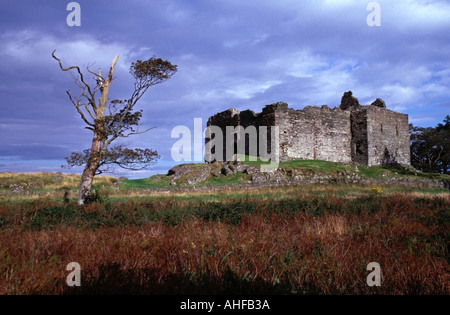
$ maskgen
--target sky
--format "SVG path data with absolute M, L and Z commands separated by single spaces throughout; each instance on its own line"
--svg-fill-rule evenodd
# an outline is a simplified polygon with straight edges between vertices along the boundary
M 62 72 L 51 54 L 54 49 L 65 66 L 78 65 L 83 70 L 101 68 L 106 74 L 115 55 L 120 55 L 110 90 L 110 99 L 125 99 L 131 96 L 134 81 L 128 70 L 132 62 L 157 56 L 178 66 L 178 72 L 167 82 L 151 87 L 138 104 L 138 109 L 143 109 L 142 128 L 157 127 L 144 134 L 127 138 L 121 142 L 132 148 L 153 148 L 162 156 L 149 170 L 134 172 L 117 169 L 113 175 L 140 178 L 165 173 L 176 164 L 171 155 L 171 148 L 179 138 L 171 138 L 172 129 L 183 124 L 194 131 L 194 118 L 201 118 L 205 128 L 208 117 L 230 108 L 260 112 L 265 105 L 283 101 L 296 110 L 311 105 L 338 107 L 343 93 L 351 90 L 361 104 L 369 104 L 379 97 L 383 99 L 389 109 L 408 114 L 410 123 L 425 127 L 438 125 L 450 112 L 450 0 L 393 0 L 377 1 L 379 12 L 369 5 L 372 1 L 358 0 L 138 0 L 119 1 L 80 0 L 80 26 L 68 26 L 67 17 L 75 11 L 67 10 L 68 0 L 0 0 L 0 172 L 63 172 L 80 173 L 82 168 L 64 169 L 65 157 L 90 147 L 92 137 L 66 94 L 67 89 L 74 94 L 79 91 L 70 73 Z M 375 14 L 381 25 L 369 26 L 368 19 L 375 22 Z M 193 155 L 192 160 L 200 159 Z

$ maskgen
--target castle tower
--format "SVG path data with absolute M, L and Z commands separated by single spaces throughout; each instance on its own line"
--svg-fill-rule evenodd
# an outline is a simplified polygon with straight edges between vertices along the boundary
M 351 129 L 351 156 L 354 163 L 367 166 L 394 164 L 410 165 L 410 147 L 408 115 L 392 111 L 386 108 L 386 104 L 382 99 L 378 98 L 369 106 L 360 105 L 357 99 L 352 96 L 352 91 L 344 93 L 342 98 L 340 108 L 345 111 L 350 111 Z

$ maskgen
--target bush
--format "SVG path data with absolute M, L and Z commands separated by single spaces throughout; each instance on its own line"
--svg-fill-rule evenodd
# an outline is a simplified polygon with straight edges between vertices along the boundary
M 77 210 L 73 208 L 69 205 L 63 206 L 46 206 L 42 209 L 38 209 L 33 217 L 29 223 L 29 227 L 33 230 L 52 229 L 56 228 L 62 225 L 69 225 L 74 222 L 77 216 Z
M 93 186 L 90 193 L 85 199 L 85 204 L 98 203 L 105 203 L 107 200 L 107 198 L 101 195 L 99 188 L 95 186 Z
M 160 212 L 159 217 L 163 224 L 167 226 L 172 227 L 176 226 L 182 223 L 184 217 L 184 212 L 180 210 L 169 209 L 164 211 Z

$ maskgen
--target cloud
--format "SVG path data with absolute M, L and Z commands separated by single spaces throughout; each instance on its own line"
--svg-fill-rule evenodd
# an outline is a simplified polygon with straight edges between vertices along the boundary
M 446 1 L 409 0 L 403 1 L 380 0 L 382 27 L 370 27 L 366 25 L 367 3 L 356 0 L 334 1 L 263 0 L 193 1 L 159 0 L 150 1 L 136 0 L 125 5 L 119 1 L 110 1 L 107 6 L 101 1 L 82 2 L 82 28 L 65 26 L 65 5 L 47 1 L 35 6 L 25 2 L 11 3 L 0 15 L 7 25 L 0 34 L 0 87 L 2 112 L 0 127 L 4 149 L 0 154 L 20 153 L 21 158 L 31 163 L 31 158 L 54 158 L 65 152 L 83 150 L 90 144 L 90 136 L 67 97 L 65 90 L 78 91 L 71 76 L 62 72 L 50 55 L 54 48 L 65 65 L 76 65 L 107 71 L 115 54 L 119 52 L 120 56 L 110 98 L 127 98 L 134 87 L 128 69 L 132 61 L 156 55 L 178 65 L 179 72 L 163 85 L 152 87 L 139 103 L 144 112 L 142 121 L 146 127 L 159 126 L 147 134 L 129 139 L 129 146 L 153 147 L 163 156 L 157 167 L 166 168 L 171 163 L 170 148 L 174 141 L 170 136 L 171 128 L 181 124 L 191 126 L 194 118 L 199 117 L 205 122 L 209 116 L 231 107 L 260 111 L 264 105 L 283 100 L 296 109 L 309 105 L 338 106 L 343 92 L 352 90 L 361 103 L 370 104 L 379 96 L 386 101 L 388 108 L 406 112 L 415 123 L 431 123 L 430 119 L 440 122 L 450 99 L 450 61 L 448 57 L 450 43 L 444 35 L 450 31 L 450 3 Z
M 115 42 L 103 42 L 97 39 L 93 36 L 78 36 L 75 38 L 60 38 L 52 34 L 39 32 L 28 29 L 21 29 L 14 31 L 8 31 L 0 35 L 0 39 L 2 43 L 0 50 L 0 54 L 8 63 L 12 63 L 18 66 L 33 68 L 48 67 L 55 68 L 55 61 L 51 56 L 52 51 L 57 50 L 56 55 L 62 59 L 64 66 L 77 65 L 84 67 L 91 65 L 96 61 L 107 62 L 113 59 L 116 54 L 122 55 L 118 63 L 118 67 L 128 71 L 130 62 L 127 57 L 131 47 Z M 109 65 L 103 67 L 108 68 Z
M 433 125 L 434 127 L 434 122 L 436 121 L 435 117 L 431 116 L 421 115 L 411 115 L 409 118 L 409 123 L 411 123 L 415 125 L 425 126 L 429 126 Z
M 442 27 L 448 27 L 450 24 L 448 19 L 448 15 L 450 11 L 450 4 L 446 1 L 413 0 L 408 0 L 400 2 L 394 2 L 386 0 L 382 0 L 380 4 L 384 14 L 390 22 L 389 26 L 395 27 L 396 25 L 399 30 L 415 30 L 422 32 L 441 28 Z
M 450 109 L 450 101 L 448 101 L 446 102 L 440 103 L 435 106 L 442 108 L 449 109 Z
M 232 98 L 241 99 L 249 99 L 253 98 L 256 94 L 263 93 L 272 87 L 282 83 L 280 80 L 274 80 L 262 82 L 256 80 L 250 79 L 245 79 L 241 80 L 237 80 L 241 82 L 234 82 L 234 85 L 230 84 L 228 89 L 225 90 L 225 94 Z
M 14 158 L 21 160 L 62 160 L 66 156 L 70 155 L 70 151 L 64 146 L 45 144 L 47 143 L 37 143 L 25 144 L 22 143 L 18 144 L 7 144 L 2 146 L 0 153 L 0 157 L 6 157 L 10 159 Z

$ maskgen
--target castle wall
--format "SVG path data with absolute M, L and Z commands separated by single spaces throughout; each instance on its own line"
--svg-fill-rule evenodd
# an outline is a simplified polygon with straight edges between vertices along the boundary
M 261 113 L 255 113 L 250 110 L 240 112 L 236 109 L 232 108 L 230 109 L 210 117 L 207 123 L 207 126 L 218 126 L 222 131 L 223 154 L 222 161 L 227 161 L 234 160 L 234 154 L 239 153 L 238 148 L 239 141 L 244 141 L 244 155 L 254 155 L 250 148 L 250 146 L 256 147 L 256 156 L 260 156 L 259 138 L 260 126 L 267 126 L 267 145 L 265 149 L 269 155 L 271 152 L 271 126 L 275 126 L 275 105 L 269 105 L 265 107 Z M 237 127 L 238 126 L 242 126 L 245 132 L 242 140 L 240 135 L 235 128 L 232 135 L 226 127 L 227 126 Z M 254 138 L 250 138 L 250 136 L 247 132 L 251 127 L 255 127 Z M 228 141 L 228 139 L 232 139 L 232 152 L 226 150 Z M 207 136 L 204 143 L 207 143 L 212 139 Z M 214 155 L 215 151 L 213 148 L 212 152 Z
M 265 106 L 260 114 L 249 110 L 240 112 L 236 109 L 231 109 L 217 114 L 209 118 L 207 125 L 220 127 L 223 134 L 223 160 L 232 160 L 234 154 L 238 152 L 237 148 L 239 141 L 243 141 L 237 133 L 233 138 L 232 152 L 226 150 L 227 136 L 226 126 L 241 126 L 245 129 L 255 127 L 256 131 L 256 138 L 250 139 L 248 134 L 245 134 L 245 154 L 250 156 L 249 145 L 257 146 L 257 155 L 261 156 L 261 149 L 258 142 L 260 126 L 267 126 L 267 148 L 270 155 L 271 126 L 279 126 L 280 161 L 299 159 L 321 160 L 344 163 L 353 163 L 369 166 L 396 163 L 410 166 L 410 150 L 408 116 L 386 109 L 383 101 L 379 99 L 370 106 L 361 106 L 353 96 L 347 93 L 347 97 L 343 97 L 343 103 L 349 105 L 331 109 L 325 105 L 321 107 L 309 106 L 300 110 L 290 109 L 286 103 L 280 102 Z M 204 143 L 208 143 L 210 139 L 206 138 Z
M 351 162 L 350 147 L 351 142 L 350 131 L 350 112 L 337 109 L 331 109 L 327 106 L 318 107 L 316 106 L 309 106 L 301 110 L 288 109 L 286 105 L 286 108 L 278 108 L 276 112 L 276 123 L 280 129 L 280 160 L 283 161 L 295 159 L 309 159 L 324 160 L 336 162 L 347 163 Z
M 408 119 L 407 115 L 374 106 L 366 106 L 367 116 L 367 127 L 368 149 L 368 166 L 389 164 L 393 163 L 397 163 L 405 165 L 410 165 L 410 143 Z
M 222 112 L 210 117 L 207 122 L 207 126 L 215 126 L 219 127 L 222 131 L 223 156 L 221 158 L 222 161 L 226 161 L 228 157 L 227 158 L 226 145 L 226 126 L 235 126 L 239 125 L 240 121 L 240 117 L 239 112 L 237 109 L 232 108 Z M 205 144 L 211 141 L 213 137 L 209 137 L 206 134 L 205 140 Z M 212 159 L 206 151 L 205 156 L 205 160 L 211 161 Z M 215 148 L 213 148 L 211 153 L 215 154 Z M 215 138 L 218 135 L 214 135 Z

